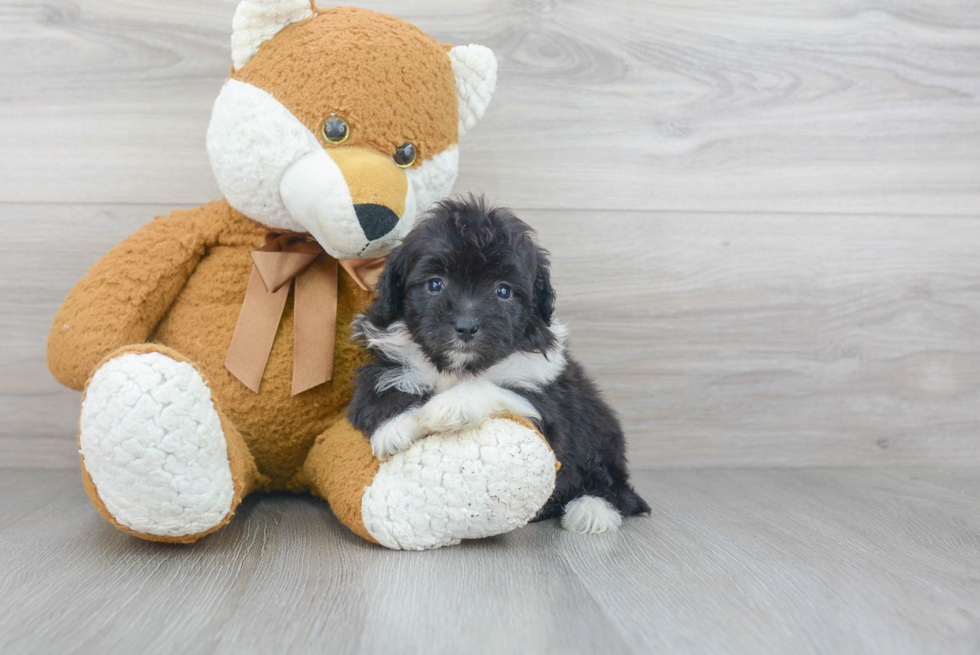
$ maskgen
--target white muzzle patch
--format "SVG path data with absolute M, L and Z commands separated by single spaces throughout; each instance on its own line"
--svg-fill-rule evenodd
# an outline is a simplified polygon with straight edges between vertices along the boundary
M 287 168 L 280 181 L 280 197 L 291 216 L 298 217 L 317 241 L 332 255 L 339 258 L 372 257 L 387 253 L 415 222 L 417 208 L 413 186 L 408 183 L 405 204 L 405 212 L 391 231 L 375 240 L 369 240 L 356 214 L 355 207 L 342 172 L 334 160 L 322 148 L 306 154 Z

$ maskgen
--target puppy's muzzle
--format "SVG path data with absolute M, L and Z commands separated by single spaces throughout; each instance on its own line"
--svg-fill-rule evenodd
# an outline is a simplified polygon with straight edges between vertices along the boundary
M 471 341 L 476 335 L 479 330 L 479 324 L 475 319 L 468 317 L 463 317 L 456 321 L 455 326 L 455 330 L 457 337 L 465 343 Z

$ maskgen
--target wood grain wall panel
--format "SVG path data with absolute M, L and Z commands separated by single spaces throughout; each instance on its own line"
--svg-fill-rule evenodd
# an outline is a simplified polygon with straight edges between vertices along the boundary
M 624 417 L 634 463 L 644 466 L 719 466 L 923 463 L 977 464 L 980 278 L 975 254 L 980 246 L 980 15 L 974 2 L 870 4 L 857 0 L 801 4 L 720 0 L 671 3 L 521 0 L 512 2 L 429 0 L 409 5 L 386 0 L 368 5 L 409 19 L 444 42 L 489 44 L 501 60 L 499 90 L 484 123 L 465 137 L 459 189 L 481 190 L 533 221 L 554 253 L 561 313 L 571 324 L 575 347 Z M 0 365 L 0 462 L 28 466 L 73 466 L 78 395 L 54 384 L 44 366 L 44 342 L 51 317 L 69 288 L 98 256 L 155 214 L 218 197 L 203 145 L 210 107 L 228 70 L 230 21 L 236 2 L 117 0 L 27 2 L 0 7 L 0 222 L 6 238 L 0 245 Z
M 968 1 L 938 3 L 834 1 L 808 4 L 714 0 L 687 3 L 526 0 L 404 3 L 387 0 L 362 4 L 401 15 L 448 43 L 480 42 L 492 47 L 501 61 L 499 90 L 483 125 L 465 137 L 460 187 L 491 191 L 513 206 L 540 208 L 604 208 L 646 210 L 977 214 L 980 210 L 980 129 L 980 12 Z M 219 195 L 206 160 L 204 137 L 211 104 L 229 68 L 228 39 L 235 0 L 167 2 L 91 0 L 80 2 L 34 0 L 0 8 L 3 99 L 0 110 L 0 201 L 200 203 Z
M 519 210 L 553 252 L 559 316 L 571 326 L 573 352 L 588 366 L 622 416 L 635 466 L 874 465 L 923 463 L 956 466 L 980 464 L 980 257 L 980 221 L 959 217 L 813 215 L 531 210 Z M 74 441 L 78 394 L 59 388 L 45 368 L 44 343 L 52 315 L 71 286 L 100 255 L 164 207 L 155 205 L 74 205 L 0 204 L 0 218 L 13 225 L 0 249 L 0 286 L 7 304 L 0 318 L 0 364 L 6 374 L 0 378 L 0 460 L 25 465 L 75 465 Z

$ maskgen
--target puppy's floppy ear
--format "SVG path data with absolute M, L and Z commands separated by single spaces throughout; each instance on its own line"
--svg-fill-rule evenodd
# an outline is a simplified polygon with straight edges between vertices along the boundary
M 542 249 L 538 249 L 537 263 L 534 286 L 534 302 L 536 315 L 546 326 L 550 326 L 554 309 L 556 294 L 551 284 L 550 277 L 550 266 L 547 252 Z
M 523 350 L 535 351 L 545 353 L 555 345 L 556 337 L 550 328 L 556 295 L 550 280 L 550 269 L 547 251 L 536 247 L 536 256 L 535 275 L 531 303 L 531 317 L 528 323 L 521 346 Z
M 408 264 L 408 253 L 403 245 L 392 250 L 388 256 L 376 287 L 376 297 L 374 302 L 365 313 L 365 317 L 374 325 L 381 328 L 387 327 L 402 316 L 404 308 L 403 301 Z

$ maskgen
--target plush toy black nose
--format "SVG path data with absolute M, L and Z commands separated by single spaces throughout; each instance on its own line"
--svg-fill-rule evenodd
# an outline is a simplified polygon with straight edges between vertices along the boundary
M 459 338 L 466 342 L 467 342 L 474 338 L 479 329 L 479 325 L 475 319 L 467 317 L 463 317 L 456 321 L 455 326 L 455 330 Z
M 395 212 L 385 206 L 376 204 L 355 204 L 354 207 L 357 218 L 368 240 L 375 240 L 389 233 L 397 224 L 399 219 Z

